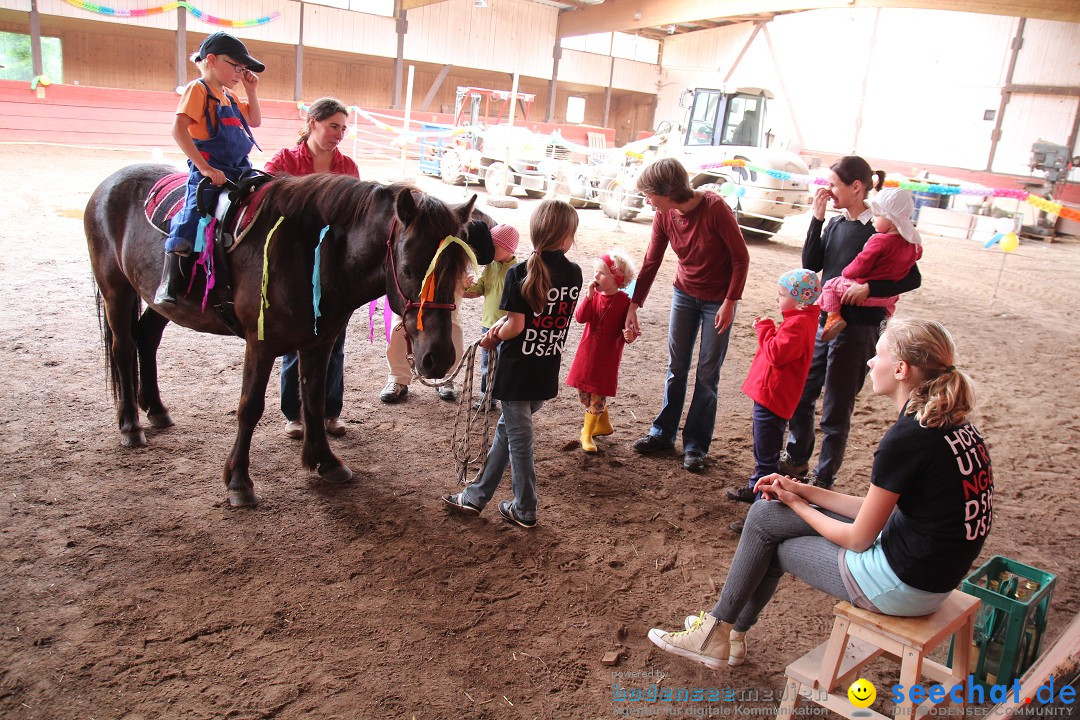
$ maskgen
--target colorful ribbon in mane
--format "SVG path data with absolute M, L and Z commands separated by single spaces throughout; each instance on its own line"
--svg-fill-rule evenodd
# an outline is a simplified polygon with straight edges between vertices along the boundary
M 267 236 L 264 248 L 263 265 L 263 271 L 260 300 L 260 311 L 258 319 L 258 340 L 264 340 L 264 329 L 265 309 L 269 307 L 268 295 L 269 273 L 268 262 L 271 240 L 274 234 L 285 218 L 280 216 Z
M 417 319 L 417 330 L 423 331 L 422 315 L 425 302 L 434 302 L 435 287 L 437 279 L 435 273 L 435 267 L 444 250 L 452 244 L 457 244 L 465 251 L 475 272 L 479 275 L 479 269 L 475 254 L 466 242 L 455 236 L 450 235 L 445 237 L 439 246 L 430 263 L 423 280 Z

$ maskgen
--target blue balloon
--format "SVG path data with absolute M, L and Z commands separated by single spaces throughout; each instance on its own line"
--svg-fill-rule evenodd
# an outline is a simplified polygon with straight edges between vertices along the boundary
M 989 248 L 996 244 L 1000 242 L 1004 235 L 1003 233 L 995 233 L 989 240 L 984 243 L 984 248 Z
M 746 192 L 746 188 L 745 187 L 741 185 L 736 188 L 736 193 L 735 191 L 736 196 L 740 197 L 744 196 Z

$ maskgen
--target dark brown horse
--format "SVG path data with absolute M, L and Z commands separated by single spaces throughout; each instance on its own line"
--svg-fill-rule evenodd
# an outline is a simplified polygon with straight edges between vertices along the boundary
M 445 307 L 423 307 L 422 332 L 417 330 L 417 310 L 405 303 L 418 301 L 424 276 L 440 243 L 448 236 L 461 236 L 476 199 L 453 207 L 407 186 L 363 182 L 347 176 L 323 174 L 271 181 L 261 204 L 262 209 L 244 241 L 231 253 L 235 311 L 247 340 L 236 439 L 223 470 L 229 502 L 234 506 L 258 504 L 248 470 L 252 433 L 264 410 L 266 386 L 276 357 L 292 350 L 299 352 L 304 432 L 301 462 L 330 482 L 347 482 L 353 474 L 329 448 L 323 421 L 327 364 L 332 345 L 357 307 L 386 294 L 393 310 L 404 318 L 418 373 L 427 378 L 441 378 L 455 362 L 449 309 L 468 259 L 459 245 L 449 244 L 436 267 L 435 303 Z M 137 409 L 143 408 L 152 427 L 163 428 L 174 424 L 159 395 L 156 354 L 165 326 L 171 321 L 198 331 L 227 335 L 230 331 L 212 310 L 201 311 L 203 280 L 199 275 L 190 296 L 170 306 L 151 303 L 159 281 L 164 239 L 145 219 L 142 204 L 153 184 L 173 169 L 156 165 L 133 165 L 114 173 L 98 187 L 88 202 L 84 221 L 100 311 L 104 304 L 103 334 L 123 445 L 136 446 L 146 444 Z M 321 315 L 315 335 L 312 277 L 316 244 L 324 226 L 330 226 L 321 249 Z M 279 218 L 284 218 L 272 235 L 268 257 L 269 277 L 263 341 L 258 338 L 264 256 L 268 236 Z

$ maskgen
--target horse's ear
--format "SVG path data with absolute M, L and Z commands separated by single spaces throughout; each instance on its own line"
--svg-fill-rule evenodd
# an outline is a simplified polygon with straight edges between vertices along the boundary
M 469 201 L 463 204 L 459 205 L 455 208 L 460 221 L 463 225 L 468 223 L 471 217 L 474 206 L 478 196 L 474 194 Z
M 418 215 L 418 209 L 410 188 L 403 188 L 398 194 L 396 198 L 396 213 L 398 218 L 404 225 L 408 226 L 415 220 Z

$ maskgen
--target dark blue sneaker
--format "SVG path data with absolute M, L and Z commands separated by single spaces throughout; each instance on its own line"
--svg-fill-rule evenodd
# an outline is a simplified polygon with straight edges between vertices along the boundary
M 530 529 L 536 527 L 536 520 L 525 520 L 517 516 L 510 501 L 501 501 L 498 506 L 498 510 L 504 519 L 509 522 L 514 523 L 523 528 Z
M 466 500 L 463 491 L 462 493 L 442 495 L 442 499 L 446 505 L 450 508 L 463 513 L 471 515 L 479 515 L 482 509 L 470 503 Z

